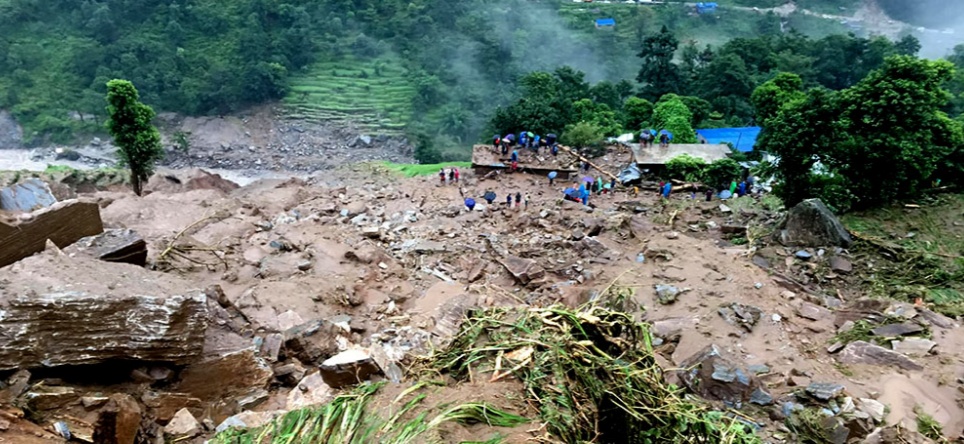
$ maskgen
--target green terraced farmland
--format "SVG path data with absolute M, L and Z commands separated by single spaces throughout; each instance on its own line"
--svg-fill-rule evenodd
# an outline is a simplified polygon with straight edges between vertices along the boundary
M 292 89 L 284 100 L 287 115 L 292 118 L 350 124 L 371 133 L 392 135 L 401 134 L 412 117 L 412 102 L 416 91 L 407 76 L 407 70 L 393 58 L 381 58 L 373 60 L 364 60 L 350 57 L 315 63 L 304 73 L 291 77 Z

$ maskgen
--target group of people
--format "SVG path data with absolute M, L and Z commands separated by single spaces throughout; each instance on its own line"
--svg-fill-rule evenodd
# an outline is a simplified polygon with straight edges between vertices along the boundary
M 665 148 L 669 146 L 670 141 L 673 139 L 673 134 L 664 129 L 658 132 L 652 129 L 643 129 L 640 134 L 640 142 L 643 147 L 648 147 L 658 141 L 661 148 Z
M 615 193 L 617 181 L 614 177 L 608 182 L 604 182 L 600 176 L 592 180 L 586 180 L 573 184 L 573 186 L 564 190 L 564 199 L 590 206 L 590 196 L 594 194 L 598 196 Z M 549 181 L 551 187 L 555 178 L 550 172 Z M 589 177 L 585 179 L 593 179 Z
M 710 202 L 715 194 L 722 199 L 728 199 L 732 197 L 741 197 L 750 194 L 755 179 L 751 176 L 744 180 L 738 181 L 731 181 L 729 189 L 724 189 L 718 193 L 713 187 L 707 187 L 704 192 L 697 188 L 692 190 L 690 198 L 695 199 L 699 193 L 705 194 L 705 201 Z M 672 183 L 668 181 L 660 181 L 657 194 L 668 199 L 672 191 Z
M 441 185 L 445 185 L 447 183 L 458 183 L 460 176 L 458 168 L 453 167 L 446 172 L 445 168 L 440 169 L 439 176 Z
M 513 195 L 511 192 L 506 194 L 506 206 L 509 208 L 515 207 L 517 208 L 523 206 L 527 209 L 530 201 L 530 195 L 526 194 L 524 197 L 521 192 L 517 192 Z M 497 194 L 491 190 L 487 190 L 482 197 L 486 201 L 489 206 L 493 205 L 497 198 Z M 465 205 L 469 211 L 473 211 L 476 205 L 475 198 L 469 197 L 464 200 Z
M 501 136 L 497 134 L 493 136 L 493 147 L 501 150 L 502 155 L 508 155 L 510 150 L 515 147 L 517 143 L 519 147 L 539 152 L 540 149 L 545 148 L 554 156 L 558 155 L 557 135 L 549 133 L 544 137 L 528 131 L 523 131 L 517 134 L 511 133 Z M 518 151 L 512 151 L 514 163 L 518 160 Z

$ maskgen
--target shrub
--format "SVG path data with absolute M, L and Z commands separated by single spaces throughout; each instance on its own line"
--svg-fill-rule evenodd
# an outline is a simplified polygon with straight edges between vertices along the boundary
M 667 162 L 666 167 L 668 176 L 673 179 L 684 180 L 688 182 L 696 182 L 702 180 L 707 165 L 704 160 L 687 154 L 683 154 L 674 158 Z
M 706 185 L 717 188 L 727 188 L 732 181 L 741 179 L 742 173 L 742 168 L 735 160 L 728 158 L 724 158 L 711 163 L 705 168 L 703 176 L 703 181 Z

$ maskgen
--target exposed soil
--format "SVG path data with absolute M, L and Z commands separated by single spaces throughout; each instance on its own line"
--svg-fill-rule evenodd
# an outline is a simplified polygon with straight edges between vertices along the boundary
M 915 406 L 921 406 L 941 423 L 949 439 L 964 431 L 964 413 L 958 388 L 964 373 L 961 337 L 957 328 L 930 327 L 937 352 L 912 358 L 924 368 L 923 372 L 871 365 L 842 365 L 827 350 L 839 328 L 832 309 L 804 317 L 805 305 L 819 302 L 808 294 L 819 281 L 796 288 L 778 277 L 804 268 L 825 270 L 830 256 L 850 257 L 845 249 L 804 261 L 794 256 L 796 250 L 774 245 L 761 252 L 774 267 L 767 269 L 755 264 L 756 247 L 738 245 L 762 237 L 761 227 L 773 226 L 779 218 L 748 196 L 726 206 L 691 198 L 689 191 L 674 194 L 668 201 L 659 200 L 653 191 L 619 189 L 615 195 L 594 196 L 595 211 L 560 198 L 570 182 L 560 179 L 550 188 L 547 177 L 503 173 L 487 180 L 463 170 L 460 184 L 441 184 L 437 176 L 403 179 L 361 166 L 307 179 L 268 179 L 233 190 L 216 181 L 201 181 L 192 191 L 155 178 L 149 195 L 139 198 L 125 191 L 99 191 L 86 196 L 99 200 L 107 227 L 133 229 L 147 240 L 154 273 L 172 274 L 199 290 L 219 284 L 226 298 L 224 306 L 244 316 L 244 344 L 306 321 L 349 315 L 350 330 L 337 341 L 339 348 L 381 348 L 404 369 L 412 357 L 448 340 L 446 307 L 461 300 L 477 300 L 476 306 L 582 304 L 612 285 L 632 289 L 636 317 L 653 324 L 663 343 L 656 349 L 668 371 L 704 347 L 714 343 L 741 368 L 766 365 L 759 377 L 777 403 L 771 407 L 745 406 L 742 413 L 765 426 L 758 432 L 772 442 L 794 442 L 776 412 L 810 381 L 844 384 L 849 397 L 877 399 L 891 408 L 886 422 L 916 428 Z M 521 401 L 519 383 L 510 377 L 492 384 L 481 374 L 475 381 L 434 388 L 433 404 L 484 401 L 529 418 L 537 418 L 536 407 Z M 176 378 L 147 387 L 120 380 L 115 386 L 76 386 L 83 393 L 129 393 L 141 400 L 147 390 L 169 391 L 178 387 Z M 489 439 L 496 431 L 485 427 L 448 424 L 438 431 L 443 442 Z M 756 324 L 746 328 L 725 321 L 719 307 L 734 303 L 757 307 L 763 312 Z M 273 381 L 269 399 L 247 410 L 271 412 L 291 408 L 292 386 Z M 191 411 L 208 428 L 240 409 L 225 407 L 212 398 Z M 506 271 L 512 257 L 533 261 L 545 274 L 527 280 Z M 376 399 L 376 409 L 384 409 L 412 380 L 399 385 L 389 383 Z M 516 443 L 541 434 L 534 426 L 499 431 Z M 682 291 L 670 304 L 660 303 L 654 288 L 657 284 L 673 285 Z M 626 154 L 618 149 L 598 163 L 616 173 Z M 34 419 L 49 430 L 62 411 L 39 412 Z M 838 293 L 843 308 L 863 295 L 859 287 Z M 529 205 L 506 206 L 506 194 L 529 196 Z M 497 193 L 496 203 L 488 207 L 480 196 L 489 189 Z M 463 195 L 481 202 L 471 213 L 463 206 Z M 186 246 L 201 247 L 161 258 L 163 251 Z M 838 282 L 846 289 L 846 279 L 826 276 L 820 282 Z M 0 437 L 9 436 L 24 437 L 0 426 Z M 747 234 L 726 228 L 750 225 Z M 276 369 L 287 361 L 284 356 L 270 364 Z M 678 330 L 678 341 L 664 333 Z M 222 355 L 231 347 L 220 342 Z

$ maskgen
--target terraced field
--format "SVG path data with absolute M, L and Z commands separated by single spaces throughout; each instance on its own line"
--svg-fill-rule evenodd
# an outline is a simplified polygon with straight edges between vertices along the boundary
M 416 91 L 408 79 L 406 69 L 396 60 L 389 58 L 370 60 L 349 57 L 317 63 L 310 68 L 307 73 L 293 77 L 291 91 L 284 100 L 289 117 L 317 121 L 331 121 L 353 125 L 362 130 L 377 134 L 396 135 L 402 133 L 412 116 L 412 101 Z

